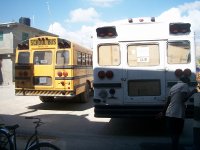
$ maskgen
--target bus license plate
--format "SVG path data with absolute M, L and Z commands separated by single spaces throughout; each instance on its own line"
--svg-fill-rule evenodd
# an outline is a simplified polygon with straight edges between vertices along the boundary
M 47 78 L 45 77 L 40 77 L 39 79 L 39 83 L 42 84 L 47 83 Z

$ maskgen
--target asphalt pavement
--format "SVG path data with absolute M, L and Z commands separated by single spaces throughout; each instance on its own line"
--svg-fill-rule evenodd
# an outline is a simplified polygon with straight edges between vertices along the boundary
M 8 85 L 10 86 L 0 87 L 0 122 L 8 125 L 19 124 L 20 126 L 17 130 L 17 135 L 18 150 L 23 150 L 28 137 L 33 133 L 34 126 L 31 120 L 26 120 L 25 117 L 32 116 L 41 118 L 44 123 L 39 129 L 39 133 L 41 141 L 47 141 L 58 146 L 58 147 L 63 150 L 102 150 L 170 150 L 170 139 L 165 131 L 162 124 L 160 124 L 154 120 L 130 119 L 123 119 L 117 118 L 113 119 L 109 118 L 94 118 L 94 112 L 92 98 L 88 104 L 82 104 L 77 101 L 67 101 L 65 102 L 61 101 L 54 103 L 42 103 L 38 97 L 30 96 L 27 97 L 14 95 L 14 85 Z M 184 132 L 181 138 L 180 150 L 192 150 L 193 137 L 192 130 L 192 119 L 187 119 L 185 125 Z

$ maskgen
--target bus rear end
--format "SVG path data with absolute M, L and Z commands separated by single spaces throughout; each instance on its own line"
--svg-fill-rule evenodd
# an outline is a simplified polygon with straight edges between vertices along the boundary
M 156 23 L 153 18 L 146 22 L 141 19 L 137 23 L 131 22 L 117 26 L 104 26 L 96 28 L 96 36 L 94 39 L 94 90 L 95 114 L 96 117 L 154 117 L 162 110 L 167 98 L 169 89 L 178 81 L 181 76 L 187 76 L 192 80 L 190 87 L 194 88 L 196 83 L 195 78 L 195 72 L 196 68 L 195 63 L 195 57 L 194 34 L 190 30 L 190 24 L 186 23 L 176 23 L 172 24 L 168 23 Z M 192 99 L 188 101 L 187 117 L 191 117 L 193 108 Z
M 69 77 L 73 75 L 71 68 L 63 67 L 70 64 L 69 60 L 71 53 L 71 43 L 67 41 L 61 41 L 56 37 L 45 36 L 41 37 L 30 38 L 28 43 L 25 49 L 24 43 L 18 45 L 17 53 L 16 58 L 16 66 L 15 64 L 16 71 L 15 75 L 16 83 L 16 87 L 15 91 L 16 95 L 33 96 L 40 96 L 40 99 L 45 102 L 53 100 L 55 96 L 67 96 L 71 97 L 75 96 L 72 79 L 65 81 L 64 77 L 65 78 Z
M 89 102 L 89 93 L 91 89 L 92 85 L 93 76 L 92 67 L 92 53 L 90 50 L 70 41 L 56 37 L 46 36 L 38 37 L 31 38 L 26 43 L 19 44 L 16 53 L 16 72 L 15 76 L 16 80 L 16 86 L 15 91 L 16 95 L 33 96 L 40 96 L 40 99 L 44 102 L 50 102 L 56 99 L 54 97 L 59 97 L 72 98 L 78 95 L 81 97 L 81 102 Z

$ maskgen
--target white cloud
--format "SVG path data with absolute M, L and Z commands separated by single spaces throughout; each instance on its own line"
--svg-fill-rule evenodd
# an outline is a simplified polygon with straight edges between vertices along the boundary
M 90 1 L 91 4 L 102 7 L 109 7 L 114 5 L 115 4 L 119 3 L 121 0 L 87 0 Z
M 56 22 L 55 22 L 49 26 L 48 32 L 50 32 L 58 35 L 62 37 L 63 35 L 64 37 L 67 33 L 66 29 L 63 27 L 62 26 L 60 23 Z
M 90 8 L 86 9 L 79 8 L 70 12 L 70 19 L 66 21 L 69 22 L 92 22 L 98 20 L 99 16 L 100 16 L 96 11 L 94 8 Z
M 93 30 L 93 27 L 87 26 L 82 26 L 80 30 L 74 31 L 70 31 L 63 27 L 60 23 L 56 22 L 55 22 L 49 26 L 48 32 L 50 32 L 58 35 L 62 38 L 76 42 L 80 44 L 82 44 L 87 47 L 90 48 L 92 47 L 92 43 L 91 38 L 92 34 L 91 34 Z
M 175 8 L 172 8 L 164 12 L 159 16 L 158 17 L 159 20 L 166 21 L 183 22 L 190 22 L 194 31 L 199 32 L 200 32 L 200 27 L 199 29 L 200 23 L 199 17 L 200 15 L 200 1 L 194 1 L 196 2 L 186 3 Z

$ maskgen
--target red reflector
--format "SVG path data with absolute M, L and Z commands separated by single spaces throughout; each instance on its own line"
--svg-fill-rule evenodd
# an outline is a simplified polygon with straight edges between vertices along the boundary
M 105 72 L 103 71 L 99 71 L 98 73 L 98 77 L 101 79 L 105 78 Z
M 191 76 L 191 70 L 187 68 L 187 70 L 186 68 L 183 72 L 184 76 L 188 77 Z
M 177 77 L 181 77 L 183 75 L 183 71 L 181 69 L 177 69 L 175 70 L 175 74 Z

